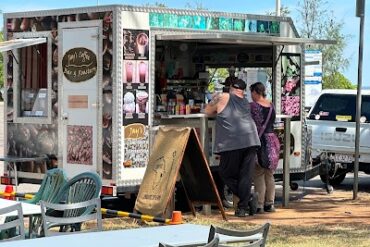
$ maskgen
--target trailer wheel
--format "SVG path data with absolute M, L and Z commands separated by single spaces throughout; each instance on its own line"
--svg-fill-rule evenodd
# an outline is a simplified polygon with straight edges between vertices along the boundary
M 222 200 L 223 206 L 226 208 L 233 208 L 233 195 L 232 191 L 228 188 L 229 187 L 225 185 L 223 189 L 223 193 Z
M 290 185 L 291 190 L 295 191 L 298 190 L 299 187 L 298 183 L 294 182 L 291 182 Z

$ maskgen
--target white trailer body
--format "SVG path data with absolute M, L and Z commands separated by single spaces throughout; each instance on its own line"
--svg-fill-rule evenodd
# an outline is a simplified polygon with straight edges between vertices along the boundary
M 107 6 L 12 13 L 4 13 L 4 40 L 12 41 L 1 45 L 5 62 L 5 154 L 22 157 L 32 157 L 46 154 L 58 156 L 58 167 L 64 168 L 69 177 L 88 170 L 100 173 L 104 186 L 103 194 L 116 195 L 138 191 L 149 157 L 151 129 L 155 123 L 154 118 L 156 107 L 156 55 L 158 43 L 165 41 L 221 44 L 227 49 L 232 46 L 251 47 L 252 53 L 235 55 L 235 63 L 252 64 L 273 68 L 272 83 L 273 100 L 278 114 L 293 115 L 291 127 L 293 138 L 290 157 L 291 173 L 304 176 L 313 169 L 306 154 L 307 146 L 304 124 L 304 88 L 299 84 L 302 80 L 304 59 L 302 46 L 310 40 L 300 39 L 290 18 L 232 13 L 114 5 Z M 18 165 L 18 176 L 20 180 L 40 180 L 47 169 L 53 168 L 47 165 L 29 162 Z M 287 69 L 291 60 L 295 63 L 298 80 L 293 92 L 287 89 Z M 277 173 L 283 173 L 280 164 Z

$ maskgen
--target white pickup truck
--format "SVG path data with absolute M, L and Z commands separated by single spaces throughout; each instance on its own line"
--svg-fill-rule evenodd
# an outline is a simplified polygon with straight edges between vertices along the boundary
M 356 90 L 345 90 L 338 89 L 334 90 L 323 90 L 315 105 L 311 109 L 306 119 L 308 128 L 312 131 L 312 154 L 311 156 L 314 163 L 323 163 L 320 175 L 323 182 L 328 182 L 332 185 L 338 185 L 343 181 L 347 173 L 353 171 L 354 163 L 355 145 L 356 111 Z M 370 90 L 362 90 L 362 99 L 361 122 L 359 170 L 364 172 L 370 174 Z

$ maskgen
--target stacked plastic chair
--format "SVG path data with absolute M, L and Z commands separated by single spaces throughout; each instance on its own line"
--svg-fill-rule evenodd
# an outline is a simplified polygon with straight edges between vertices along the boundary
M 58 202 L 58 196 L 62 188 L 67 182 L 67 178 L 65 173 L 62 169 L 58 168 L 53 168 L 55 169 L 48 170 L 44 177 L 39 189 L 32 199 L 27 200 L 23 201 L 32 204 L 39 204 L 40 200 L 48 202 L 53 203 Z M 40 215 L 37 217 L 32 217 L 30 221 L 30 237 L 34 237 L 43 236 L 42 220 Z
M 96 198 L 100 198 L 102 183 L 100 178 L 97 173 L 89 172 L 85 172 L 75 176 L 71 179 L 60 189 L 59 193 L 56 198 L 56 203 L 69 204 L 74 204 L 89 201 Z M 72 209 L 65 209 L 62 213 L 62 215 L 57 215 L 57 217 L 62 217 L 67 218 L 78 217 L 87 215 L 91 214 L 95 210 L 96 210 L 94 206 L 89 206 L 85 207 Z M 64 225 L 60 227 L 60 231 L 81 231 L 81 224 L 73 224 L 71 225 Z M 50 215 L 54 212 L 46 212 L 46 215 Z

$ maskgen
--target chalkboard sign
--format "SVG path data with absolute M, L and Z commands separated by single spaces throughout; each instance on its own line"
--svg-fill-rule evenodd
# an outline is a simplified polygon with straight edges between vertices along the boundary
M 188 200 L 190 208 L 195 216 L 195 205 L 204 204 L 213 204 L 217 205 L 224 219 L 226 220 L 226 216 L 214 181 L 198 138 L 194 128 L 190 128 L 160 127 L 155 138 L 152 154 L 150 156 L 147 168 L 138 195 L 134 209 L 144 214 L 156 216 L 163 216 L 170 204 L 174 191 L 177 179 L 180 178 Z
M 68 50 L 63 57 L 62 62 L 63 73 L 68 80 L 72 82 L 81 82 L 86 81 L 92 78 L 96 75 L 97 71 L 97 58 L 95 54 L 90 50 L 82 47 L 78 47 Z

